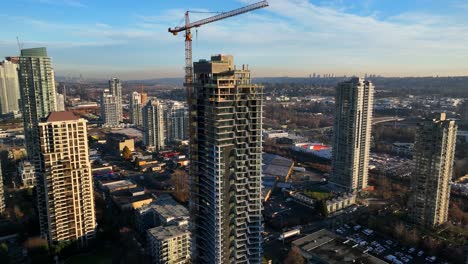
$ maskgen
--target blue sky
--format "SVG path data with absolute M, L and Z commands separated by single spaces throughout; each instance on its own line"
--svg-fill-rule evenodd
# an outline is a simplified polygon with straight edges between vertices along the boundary
M 358 74 L 371 73 L 392 76 L 468 75 L 468 0 L 269 0 L 270 7 L 207 25 L 198 29 L 193 43 L 195 60 L 206 58 L 213 54 L 224 53 L 234 55 L 236 64 L 249 64 L 254 76 L 307 76 L 312 73 Z M 176 77 L 183 76 L 184 54 L 183 35 L 174 37 L 167 32 L 167 28 L 182 24 L 184 10 L 217 11 L 228 11 L 256 1 L 248 0 L 136 0 L 16 0 L 3 2 L 0 17 L 3 25 L 0 40 L 0 56 L 18 55 L 16 35 L 26 47 L 46 46 L 53 61 L 57 75 L 77 75 L 81 73 L 86 77 L 108 78 L 115 75 L 125 79 Z M 203 18 L 209 14 L 193 14 L 192 20 Z

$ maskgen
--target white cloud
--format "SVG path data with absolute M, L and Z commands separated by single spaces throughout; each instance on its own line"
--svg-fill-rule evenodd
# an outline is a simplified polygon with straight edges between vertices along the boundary
M 57 22 L 53 22 L 37 19 L 31 17 L 4 15 L 0 14 L 0 18 L 6 19 L 18 23 L 33 27 L 35 31 L 51 33 L 63 32 L 61 36 L 67 39 L 70 37 L 78 37 L 81 39 L 78 43 L 94 42 L 105 43 L 110 40 L 116 41 L 114 42 L 108 42 L 109 45 L 113 43 L 116 44 L 136 42 L 141 40 L 166 41 L 171 41 L 172 39 L 165 28 L 160 25 L 154 24 L 146 24 L 146 26 L 142 26 L 142 24 L 131 25 L 124 27 L 114 27 L 106 23 L 84 24 L 66 24 Z
M 355 68 L 360 68 L 367 72 L 372 71 L 382 72 L 388 74 L 430 74 L 439 70 L 447 70 L 447 64 L 455 72 L 468 71 L 468 67 L 462 61 L 468 59 L 468 36 L 467 25 L 448 17 L 419 13 L 407 13 L 383 21 L 371 16 L 361 16 L 349 13 L 329 7 L 317 6 L 305 0 L 270 0 L 270 7 L 264 9 L 276 15 L 280 16 L 287 21 L 286 27 L 274 27 L 276 35 L 283 36 L 287 33 L 286 41 L 279 39 L 279 46 L 284 47 L 280 52 L 291 56 L 280 56 L 293 58 L 297 65 L 306 66 L 313 68 L 321 67 L 323 62 L 334 64 L 339 71 L 342 65 L 347 64 L 351 59 Z M 248 33 L 253 25 L 246 24 L 244 28 Z M 269 40 L 270 37 L 261 35 L 260 38 Z M 268 29 L 272 25 L 262 25 Z M 275 56 L 279 53 L 277 49 Z M 252 1 L 243 1 L 249 3 Z

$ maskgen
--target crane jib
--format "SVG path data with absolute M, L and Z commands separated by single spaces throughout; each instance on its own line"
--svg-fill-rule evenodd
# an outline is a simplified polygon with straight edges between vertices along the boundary
M 269 6 L 267 1 L 262 1 L 257 3 L 243 7 L 241 8 L 226 12 L 204 19 L 191 23 L 182 27 L 176 27 L 173 29 L 169 28 L 168 31 L 172 33 L 176 33 L 179 32 L 184 31 L 191 28 L 198 27 L 202 25 L 210 23 L 230 17 L 234 16 L 251 11 L 257 9 L 258 9 Z

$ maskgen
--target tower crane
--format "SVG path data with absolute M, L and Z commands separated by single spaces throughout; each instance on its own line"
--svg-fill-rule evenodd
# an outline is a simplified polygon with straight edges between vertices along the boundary
M 174 35 L 176 35 L 180 32 L 185 31 L 185 81 L 184 85 L 186 86 L 188 94 L 187 95 L 190 100 L 193 78 L 192 55 L 192 40 L 191 29 L 199 27 L 203 25 L 238 15 L 252 11 L 258 9 L 263 8 L 268 6 L 268 1 L 262 1 L 257 3 L 242 7 L 231 11 L 225 12 L 221 12 L 220 14 L 207 18 L 194 22 L 190 22 L 189 15 L 190 11 L 186 11 L 185 16 L 185 25 L 180 27 L 170 28 L 167 30 Z

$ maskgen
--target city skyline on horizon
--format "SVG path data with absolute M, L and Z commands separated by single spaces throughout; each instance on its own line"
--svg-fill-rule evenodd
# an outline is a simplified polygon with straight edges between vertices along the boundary
M 320 74 L 331 73 L 338 75 L 362 75 L 366 73 L 387 76 L 467 76 L 468 67 L 464 62 L 468 56 L 468 47 L 463 45 L 468 39 L 466 28 L 468 20 L 463 14 L 468 10 L 468 5 L 462 1 L 452 0 L 446 3 L 432 3 L 426 0 L 419 0 L 404 4 L 400 1 L 382 3 L 366 0 L 349 3 L 344 1 L 270 0 L 268 8 L 239 18 L 231 18 L 216 24 L 205 25 L 194 32 L 194 61 L 219 52 L 234 55 L 239 63 L 254 65 L 253 77 L 304 77 L 315 72 Z M 166 28 L 183 24 L 181 20 L 186 9 L 202 11 L 227 11 L 258 1 L 242 0 L 222 3 L 206 0 L 195 3 L 159 3 L 147 1 L 136 7 L 120 1 L 111 6 L 103 2 L 95 3 L 88 0 L 20 0 L 7 4 L 0 16 L 12 25 L 5 30 L 0 46 L 3 51 L 2 57 L 16 55 L 18 51 L 17 35 L 24 48 L 43 46 L 48 48 L 58 76 L 82 75 L 88 78 L 104 79 L 118 75 L 122 80 L 139 79 L 183 77 L 183 36 L 172 36 Z M 192 14 L 191 21 L 210 16 L 210 14 Z M 21 15 L 12 15 L 19 7 L 22 11 Z

